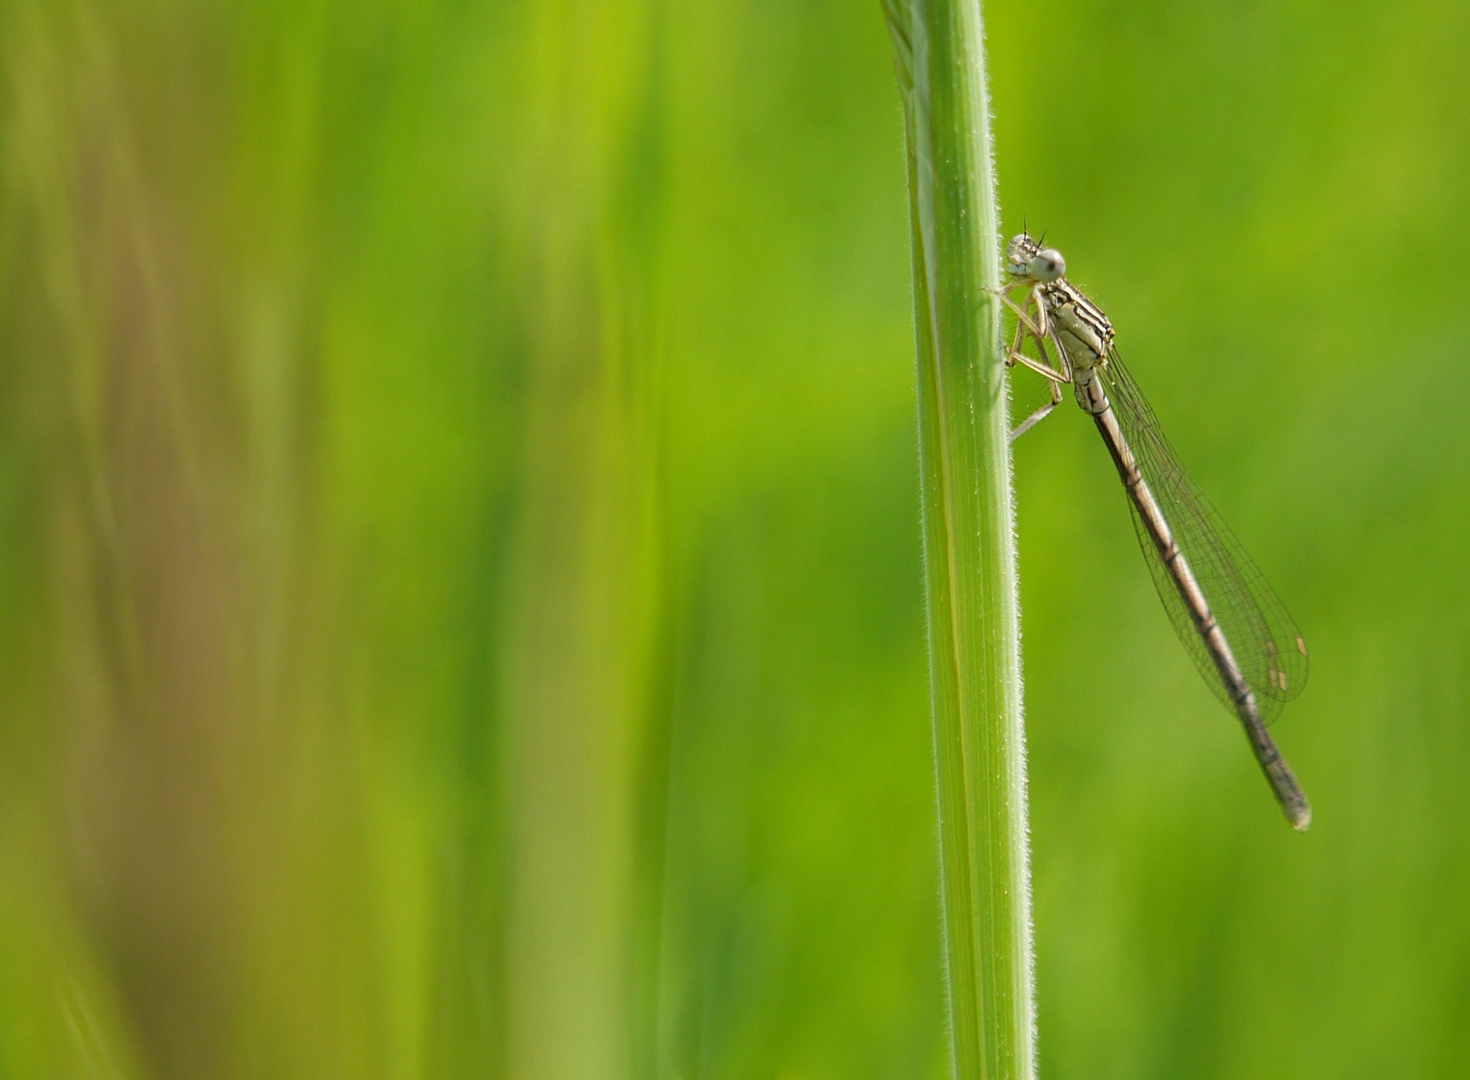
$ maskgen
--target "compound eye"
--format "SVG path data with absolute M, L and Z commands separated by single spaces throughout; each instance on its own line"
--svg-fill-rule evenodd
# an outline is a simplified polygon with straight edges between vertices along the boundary
M 1043 249 L 1033 256 L 1030 261 L 1030 275 L 1037 280 L 1048 283 L 1055 281 L 1065 273 L 1065 261 L 1062 255 L 1056 249 Z

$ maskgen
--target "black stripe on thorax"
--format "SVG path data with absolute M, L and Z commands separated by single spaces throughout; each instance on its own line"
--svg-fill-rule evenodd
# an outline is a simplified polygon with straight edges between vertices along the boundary
M 1114 331 L 1110 321 L 1098 306 L 1064 279 L 1062 279 L 1043 288 L 1048 305 L 1054 309 L 1070 307 L 1078 319 L 1087 325 L 1106 343 L 1112 342 Z

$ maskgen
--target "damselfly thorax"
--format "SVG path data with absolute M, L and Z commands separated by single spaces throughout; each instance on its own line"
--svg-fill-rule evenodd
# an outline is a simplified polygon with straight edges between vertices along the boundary
M 1108 408 L 1106 393 L 1096 377 L 1097 369 L 1106 366 L 1109 352 L 1113 347 L 1114 331 L 1110 321 L 1096 305 L 1064 279 L 1036 286 L 1036 299 L 1052 329 L 1072 378 L 1077 403 L 1089 414 L 1098 415 Z

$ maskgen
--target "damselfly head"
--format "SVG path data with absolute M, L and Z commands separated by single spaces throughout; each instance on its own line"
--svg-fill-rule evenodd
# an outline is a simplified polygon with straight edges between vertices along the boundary
M 1012 276 L 1021 277 L 1029 276 L 1029 266 L 1031 257 L 1039 251 L 1038 245 L 1025 231 L 1014 237 L 1008 244 L 1006 262 L 1008 271 Z
M 1007 249 L 1007 270 L 1013 277 L 1030 279 L 1045 283 L 1055 282 L 1065 274 L 1065 261 L 1061 253 L 1054 249 L 1041 247 L 1031 236 L 1024 232 L 1011 239 Z

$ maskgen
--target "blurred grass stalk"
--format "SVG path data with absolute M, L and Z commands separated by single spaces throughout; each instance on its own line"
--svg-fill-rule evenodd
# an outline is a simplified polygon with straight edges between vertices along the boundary
M 1008 411 L 999 330 L 998 228 L 979 0 L 884 0 L 905 107 L 915 290 L 922 499 L 933 728 L 937 771 L 947 985 L 954 1072 L 961 1080 L 1029 1078 L 1033 1075 L 1032 955 L 1018 608 L 1008 442 Z
M 0 1072 L 0 1076 L 498 1076 L 542 1080 L 649 1075 L 664 785 L 657 691 L 663 604 L 655 282 L 659 265 L 657 0 L 560 0 L 538 5 L 375 5 L 363 12 L 285 4 L 198 6 L 20 0 L 0 15 L 0 551 L 0 589 L 8 599 L 0 649 Z
M 664 791 L 656 674 L 662 609 L 655 292 L 658 263 L 657 166 L 652 150 L 658 141 L 657 0 L 563 0 L 536 11 L 532 53 L 542 65 L 533 77 L 519 200 L 530 273 L 530 371 L 523 506 L 515 574 L 519 594 L 507 633 L 511 848 L 508 854 L 507 1075 L 527 1080 L 652 1075 L 659 881 Z

